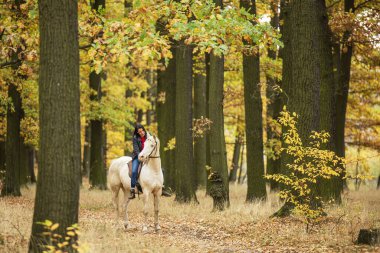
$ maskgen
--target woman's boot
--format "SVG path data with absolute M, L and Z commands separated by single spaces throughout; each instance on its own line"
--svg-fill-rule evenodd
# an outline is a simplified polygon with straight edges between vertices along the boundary
M 129 199 L 134 199 L 135 197 L 135 189 L 134 188 L 130 190 L 130 194 Z

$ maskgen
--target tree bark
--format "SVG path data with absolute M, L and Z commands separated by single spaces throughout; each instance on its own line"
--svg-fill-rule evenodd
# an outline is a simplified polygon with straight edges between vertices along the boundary
M 266 89 L 267 103 L 267 141 L 270 141 L 271 139 L 275 139 L 279 140 L 279 136 L 273 131 L 270 126 L 272 120 L 277 120 L 278 117 L 281 110 L 281 100 L 280 95 L 278 91 L 274 86 L 280 86 L 280 81 L 268 75 L 267 76 L 267 85 Z M 273 15 L 270 22 L 273 29 L 277 30 L 280 26 L 279 7 L 279 1 L 278 0 L 271 2 L 271 8 Z M 267 156 L 267 174 L 276 174 L 280 172 L 281 162 L 279 158 L 273 159 Z M 275 61 L 277 58 L 277 50 L 268 49 L 268 56 L 271 60 Z M 272 180 L 269 182 L 271 191 L 275 191 L 279 189 L 278 183 Z
M 210 146 L 210 165 L 213 170 L 218 172 L 223 181 L 223 186 L 225 187 L 224 194 L 225 205 L 229 205 L 228 174 L 226 151 L 224 132 L 223 98 L 224 70 L 224 61 L 223 56 L 217 56 L 212 52 L 210 55 L 210 65 L 209 88 L 209 98 L 208 102 L 209 112 L 209 118 L 212 122 L 209 136 Z
M 192 122 L 193 117 L 192 108 L 192 48 L 181 41 L 176 49 L 176 101 L 175 105 L 176 109 L 175 114 L 175 135 L 176 139 L 175 158 L 175 166 L 177 170 L 176 177 L 176 195 L 175 200 L 179 202 L 184 202 L 197 201 L 193 184 L 195 177 L 195 173 L 193 153 Z
M 153 94 L 152 95 L 152 91 L 154 87 L 154 81 L 153 72 L 150 68 L 149 70 L 146 70 L 146 79 L 149 85 L 149 87 L 147 91 L 147 99 L 150 103 L 150 105 L 151 107 L 146 110 L 146 124 L 147 126 L 151 125 L 152 121 L 152 115 L 154 111 L 154 102 L 152 98 Z
M 11 195 L 12 196 L 21 196 L 20 186 L 21 184 L 21 175 L 22 165 L 21 161 L 22 153 L 22 138 L 20 135 L 20 122 L 22 117 L 21 98 L 20 94 L 17 88 L 14 84 L 9 84 L 8 89 L 8 96 L 12 101 L 12 106 L 8 106 L 7 115 L 7 133 L 5 151 L 6 149 L 6 170 L 4 184 L 1 194 L 3 196 Z
M 340 62 L 339 64 L 340 68 L 338 84 L 336 90 L 336 140 L 336 154 L 341 157 L 345 157 L 345 128 L 347 105 L 349 88 L 350 78 L 351 64 L 351 60 L 353 53 L 353 43 L 347 41 L 351 36 L 351 31 L 348 30 L 344 32 L 343 39 L 343 43 L 340 54 Z M 344 8 L 345 12 L 352 12 L 354 7 L 354 0 L 344 0 Z M 345 179 L 340 179 L 340 190 L 342 191 L 345 183 Z
M 83 148 L 83 152 L 82 171 L 82 176 L 87 177 L 89 177 L 90 167 L 90 155 L 91 147 L 90 149 L 91 138 L 90 140 L 91 134 L 91 129 L 89 124 L 88 123 L 85 127 L 85 134 Z
M 5 167 L 6 161 L 5 157 L 6 157 L 5 149 L 5 145 L 6 145 L 4 136 L 0 136 L 0 171 L 1 173 L 5 173 L 6 169 Z M 3 175 L 0 176 L 1 178 Z
M 240 154 L 242 143 L 242 138 L 241 134 L 237 131 L 235 139 L 235 141 L 233 155 L 231 167 L 232 169 L 230 172 L 229 178 L 229 182 L 236 182 L 237 176 L 237 171 L 239 167 L 239 162 Z
M 29 147 L 28 150 L 28 165 L 30 178 L 30 182 L 32 183 L 36 183 L 36 177 L 34 169 L 35 153 L 35 151 L 33 147 Z
M 102 190 L 106 190 L 106 170 L 104 166 L 104 140 L 103 119 L 94 119 L 90 121 L 90 169 L 89 177 L 91 188 L 97 188 Z M 93 101 L 100 101 L 102 96 L 101 89 L 101 76 L 92 71 L 90 74 L 90 88 L 95 91 L 96 95 L 91 95 L 90 98 Z
M 164 172 L 165 186 L 175 190 L 175 168 L 174 150 L 164 150 L 170 140 L 175 137 L 175 125 L 173 121 L 175 121 L 176 85 L 176 51 L 173 47 L 171 50 L 173 58 L 169 60 L 168 66 L 164 69 L 159 69 L 157 72 L 157 89 L 158 97 L 163 97 L 163 99 L 157 101 L 157 115 L 158 135 L 162 144 L 160 152 L 161 156 L 162 168 L 164 168 Z
M 97 188 L 103 190 L 107 189 L 106 182 L 106 171 L 104 159 L 105 159 L 104 152 L 104 136 L 103 121 L 101 118 L 91 119 L 90 124 L 90 170 L 89 177 L 91 188 Z M 94 93 L 90 95 L 90 100 L 100 102 L 102 97 L 101 78 L 101 73 L 98 74 L 94 71 L 90 73 L 89 79 L 90 87 Z M 105 9 L 105 0 L 96 0 L 91 4 L 92 9 L 98 11 L 102 8 Z
M 327 148 L 332 151 L 335 151 L 335 111 L 336 113 L 335 104 L 335 98 L 334 77 L 333 66 L 332 43 L 332 38 L 328 23 L 328 19 L 325 2 L 324 0 L 320 0 L 317 4 L 318 10 L 317 17 L 319 32 L 318 31 L 319 59 L 321 80 L 320 87 L 320 131 L 324 130 L 330 134 L 330 139 L 327 144 Z M 337 203 L 341 203 L 341 195 L 340 179 L 338 178 L 334 177 L 327 180 L 321 179 L 320 183 L 318 184 L 320 195 L 326 201 L 333 199 Z
M 130 147 L 126 145 L 124 149 L 124 155 L 127 156 L 131 156 L 132 152 L 133 152 L 132 143 L 133 133 L 134 129 L 133 125 L 134 125 L 132 120 L 128 120 L 128 123 L 129 127 L 125 127 L 124 130 L 124 139 L 125 143 L 131 143 Z M 126 92 L 125 93 L 125 98 L 127 102 L 132 96 L 133 95 L 132 90 L 131 90 L 127 88 Z M 128 112 L 126 112 L 127 116 L 128 118 Z
M 206 170 L 206 135 L 200 138 L 195 138 L 194 149 L 194 156 L 196 175 L 196 189 L 198 185 L 202 186 L 206 186 L 207 175 Z M 195 73 L 194 76 L 194 118 L 199 119 L 202 117 L 207 119 L 206 110 L 206 78 L 205 73 Z M 203 60 L 205 59 L 203 56 Z M 204 71 L 198 70 L 202 72 Z
M 263 137 L 262 114 L 262 104 L 260 78 L 260 65 L 259 52 L 250 55 L 244 54 L 243 57 L 243 67 L 244 89 L 245 112 L 246 128 L 247 158 L 247 174 L 248 186 L 246 200 L 249 201 L 253 201 L 259 199 L 266 199 L 266 189 L 264 177 L 265 173 L 264 167 L 263 148 Z M 256 0 L 241 0 L 241 7 L 245 8 L 252 14 L 256 14 Z
M 320 102 L 321 68 L 319 55 L 320 51 L 320 23 L 318 19 L 319 8 L 316 1 L 309 1 L 295 0 L 290 2 L 282 2 L 284 7 L 282 11 L 284 19 L 283 36 L 284 43 L 283 56 L 283 76 L 284 104 L 287 105 L 289 111 L 297 113 L 298 117 L 298 124 L 297 124 L 299 135 L 305 145 L 307 143 L 311 131 L 318 131 L 320 126 Z M 283 174 L 289 173 L 286 164 L 291 163 L 290 158 L 286 155 L 281 156 L 281 170 Z M 288 215 L 293 207 L 291 203 L 287 202 L 276 214 L 284 214 Z
M 39 4 L 40 48 L 39 93 L 40 136 L 39 165 L 39 171 L 34 210 L 32 232 L 29 247 L 29 252 L 41 252 L 47 241 L 43 235 L 44 229 L 38 222 L 49 220 L 60 225 L 54 232 L 66 237 L 66 228 L 78 222 L 79 191 L 81 167 L 80 124 L 79 58 L 78 31 L 78 1 L 63 1 L 41 0 Z M 65 250 L 70 252 L 74 250 L 71 242 Z

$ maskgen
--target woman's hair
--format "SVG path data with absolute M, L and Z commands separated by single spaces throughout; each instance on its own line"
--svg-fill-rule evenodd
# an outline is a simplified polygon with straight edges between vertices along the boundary
M 138 129 L 143 129 L 146 134 L 146 130 L 145 130 L 144 126 L 139 123 L 138 122 L 135 126 L 135 130 L 134 131 L 133 136 L 139 136 L 138 133 Z

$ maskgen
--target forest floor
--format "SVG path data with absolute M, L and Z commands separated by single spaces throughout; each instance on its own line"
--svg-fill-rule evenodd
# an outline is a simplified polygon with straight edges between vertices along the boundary
M 80 243 L 90 252 L 271 252 L 380 252 L 380 246 L 375 247 L 371 246 L 354 245 L 360 228 L 380 228 L 380 191 L 372 190 L 363 190 L 356 192 L 349 192 L 343 196 L 343 205 L 328 207 L 328 216 L 314 226 L 307 233 L 305 223 L 299 217 L 291 217 L 283 219 L 272 219 L 268 217 L 282 205 L 276 196 L 272 193 L 265 202 L 245 203 L 246 186 L 230 185 L 230 208 L 223 212 L 212 212 L 212 199 L 206 196 L 203 190 L 197 192 L 199 204 L 180 205 L 174 201 L 174 196 L 167 198 L 161 198 L 160 213 L 160 222 L 162 229 L 159 233 L 155 233 L 153 227 L 153 204 L 150 205 L 149 222 L 150 226 L 148 233 L 142 233 L 141 228 L 143 217 L 142 209 L 143 203 L 142 199 L 136 199 L 131 202 L 129 209 L 129 219 L 133 226 L 130 230 L 124 231 L 122 214 L 118 220 L 112 205 L 110 191 L 87 190 L 86 186 L 81 189 L 79 222 L 81 232 Z M 8 197 L 0 199 L 0 252 L 27 252 L 28 239 L 30 235 L 34 201 L 35 186 L 22 189 L 23 196 L 19 198 Z

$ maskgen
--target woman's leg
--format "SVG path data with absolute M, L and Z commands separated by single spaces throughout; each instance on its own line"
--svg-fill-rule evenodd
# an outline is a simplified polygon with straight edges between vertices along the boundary
M 135 189 L 137 178 L 139 163 L 140 163 L 137 157 L 132 161 L 132 169 L 131 186 L 131 196 L 130 194 L 129 199 L 131 199 L 135 198 Z

